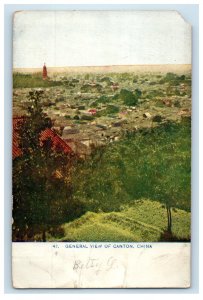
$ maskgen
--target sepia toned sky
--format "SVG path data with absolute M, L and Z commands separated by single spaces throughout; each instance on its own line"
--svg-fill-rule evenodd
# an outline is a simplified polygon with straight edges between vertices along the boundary
M 13 29 L 13 68 L 30 68 L 41 67 L 45 61 L 49 67 L 80 66 L 126 65 L 143 64 L 191 64 L 191 28 L 176 11 L 171 11 L 83 11 L 21 11 L 14 14 Z

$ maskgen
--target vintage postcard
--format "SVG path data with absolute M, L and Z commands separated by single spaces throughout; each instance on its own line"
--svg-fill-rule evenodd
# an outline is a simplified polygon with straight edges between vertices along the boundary
M 12 172 L 13 200 L 12 223 L 12 265 L 13 287 L 19 288 L 190 288 L 191 194 L 191 26 L 177 11 L 17 11 L 13 17 L 13 164 Z

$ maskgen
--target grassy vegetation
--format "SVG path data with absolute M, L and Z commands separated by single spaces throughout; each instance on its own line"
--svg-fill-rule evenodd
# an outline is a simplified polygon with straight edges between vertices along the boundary
M 140 97 L 142 93 L 141 92 L 139 89 L 137 89 L 133 92 L 130 91 L 126 89 L 122 89 L 120 92 L 119 98 L 123 101 L 124 104 L 128 106 L 132 106 L 137 105 L 139 97 Z
M 63 84 L 61 81 L 45 80 L 42 79 L 42 74 L 40 73 L 28 74 L 14 73 L 13 76 L 13 88 L 42 88 L 47 87 L 58 86 Z
M 49 236 L 49 240 L 69 241 L 100 242 L 148 242 L 163 241 L 163 235 L 167 228 L 167 222 L 166 205 L 172 206 L 172 233 L 176 240 L 190 240 L 190 143 L 190 123 L 187 119 L 179 123 L 167 123 L 151 131 L 145 131 L 130 135 L 121 141 L 108 146 L 103 152 L 97 151 L 91 159 L 86 161 L 75 170 L 73 179 L 73 188 L 74 198 L 82 201 L 86 211 L 85 215 L 69 223 L 64 224 Z M 60 230 L 60 236 L 56 233 Z
M 120 109 L 118 108 L 120 107 L 112 104 L 108 104 L 106 108 L 98 112 L 97 113 L 96 115 L 97 117 L 106 116 L 112 115 L 118 113 Z
M 63 235 L 59 240 L 60 241 L 108 242 L 152 242 L 159 241 L 161 232 L 167 227 L 167 220 L 165 210 L 159 202 L 152 201 L 146 200 L 135 201 L 131 206 L 124 207 L 120 212 L 100 213 L 87 212 L 86 214 L 72 222 L 68 223 L 62 225 Z M 190 213 L 178 209 L 173 212 L 174 216 L 174 224 L 173 231 L 176 236 L 181 239 L 189 239 L 190 235 Z M 57 238 L 57 233 L 55 237 L 48 236 L 50 240 Z
M 53 77 L 58 80 L 42 80 L 42 73 L 34 74 L 28 74 L 14 73 L 13 80 L 14 88 L 19 88 L 14 96 L 14 104 L 17 108 L 24 107 L 26 98 L 24 88 L 43 88 L 61 85 L 61 87 L 45 89 L 45 99 L 42 103 L 46 110 L 47 115 L 52 119 L 57 121 L 57 126 L 76 125 L 81 134 L 86 133 L 96 143 L 91 146 L 92 155 L 74 164 L 70 176 L 70 190 L 68 195 L 74 203 L 79 204 L 77 208 L 73 207 L 71 219 L 67 212 L 62 222 L 68 222 L 61 227 L 59 221 L 49 233 L 49 241 L 58 239 L 70 241 L 159 241 L 167 229 L 167 208 L 172 212 L 172 234 L 179 239 L 190 239 L 190 191 L 191 168 L 190 164 L 191 156 L 191 132 L 189 115 L 190 111 L 191 79 L 189 75 L 178 75 L 171 73 L 163 75 L 124 73 L 120 74 L 114 73 L 105 76 L 101 74 L 82 74 L 72 77 Z M 91 108 L 97 108 L 97 113 L 93 115 L 84 114 L 80 110 L 87 111 Z M 56 189 L 57 198 L 63 202 L 60 191 Z M 95 125 L 101 125 L 103 132 L 95 130 Z M 113 84 L 118 84 L 118 88 L 112 89 Z M 50 193 L 46 194 L 47 200 L 50 201 Z M 40 196 L 35 197 L 41 202 Z M 147 112 L 150 117 L 145 118 Z M 52 183 L 49 188 L 54 188 Z M 183 113 L 187 113 L 184 119 Z
M 190 78 L 188 78 L 188 77 L 184 75 L 178 76 L 177 74 L 169 72 L 170 73 L 167 73 L 161 82 L 161 83 L 165 82 L 164 83 L 166 82 L 171 84 L 169 85 L 174 85 L 176 86 L 182 83 L 187 83 L 189 79 L 190 82 Z
M 165 206 L 167 203 L 171 207 L 175 207 L 187 210 L 190 210 L 190 177 L 191 173 L 190 164 L 190 149 L 191 145 L 190 134 L 190 122 L 186 120 L 179 123 L 167 123 L 153 129 L 144 130 L 134 134 L 129 134 L 122 140 L 116 143 L 109 144 L 105 149 L 96 151 L 94 156 L 79 164 L 77 169 L 73 175 L 73 185 L 74 197 L 84 201 L 88 210 L 98 212 L 100 208 L 103 211 L 110 211 L 119 210 L 123 204 L 129 203 L 135 199 L 146 198 L 162 202 Z

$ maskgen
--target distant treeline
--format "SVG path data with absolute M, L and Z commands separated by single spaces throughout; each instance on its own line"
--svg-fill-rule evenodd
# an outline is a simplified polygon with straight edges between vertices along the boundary
M 42 74 L 40 73 L 29 74 L 17 73 L 13 73 L 13 88 L 34 88 L 49 87 L 62 85 L 62 82 L 60 81 L 48 80 L 43 80 L 42 78 Z

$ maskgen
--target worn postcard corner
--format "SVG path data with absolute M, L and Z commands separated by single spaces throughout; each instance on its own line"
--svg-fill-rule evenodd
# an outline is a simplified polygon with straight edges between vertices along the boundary
M 191 210 L 191 47 L 191 26 L 178 11 L 44 11 L 17 11 L 13 18 L 13 89 L 12 190 L 13 198 L 12 221 L 12 275 L 14 288 L 190 288 Z

